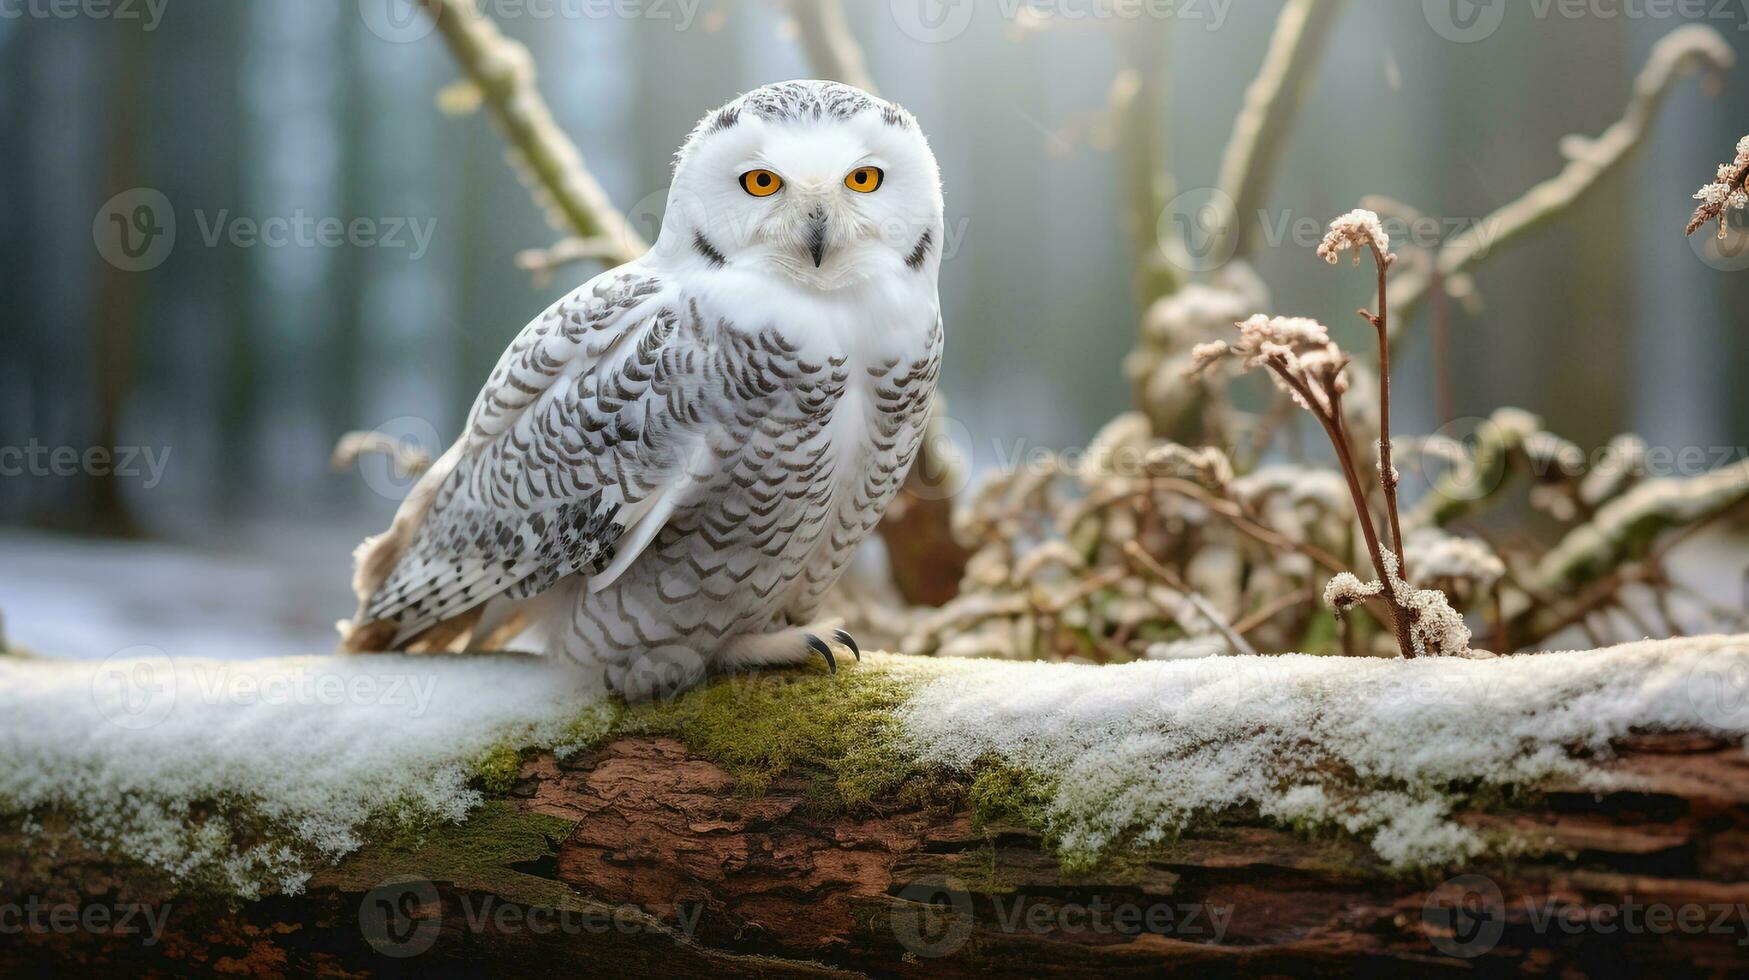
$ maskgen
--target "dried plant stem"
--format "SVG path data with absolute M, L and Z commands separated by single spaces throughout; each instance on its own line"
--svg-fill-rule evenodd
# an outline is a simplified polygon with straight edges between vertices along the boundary
M 1134 286 L 1138 316 L 1156 300 L 1179 290 L 1183 277 L 1164 252 L 1159 236 L 1159 222 L 1167 201 L 1163 189 L 1167 184 L 1164 142 L 1159 120 L 1165 117 L 1167 98 L 1166 52 L 1169 46 L 1171 23 L 1170 18 L 1143 18 L 1140 23 L 1114 34 L 1120 67 L 1110 89 L 1110 107 L 1118 139 L 1122 186 L 1126 202 L 1126 223 L 1132 238 L 1135 260 Z
M 1706 69 L 1720 75 L 1734 65 L 1736 54 L 1716 29 L 1693 23 L 1674 30 L 1657 43 L 1635 83 L 1623 116 L 1596 139 L 1571 135 L 1562 144 L 1568 163 L 1560 174 L 1540 184 L 1445 243 L 1433 260 L 1440 278 L 1449 285 L 1457 286 L 1461 274 L 1485 258 L 1500 254 L 1505 246 L 1576 206 L 1602 179 L 1619 167 L 1649 138 L 1657 114 L 1677 83 L 1690 74 Z M 1434 283 L 1434 268 L 1414 270 L 1398 277 L 1393 284 L 1399 329 L 1390 337 L 1395 343 Z
M 1399 477 L 1393 465 L 1390 406 L 1391 387 L 1390 372 L 1389 317 L 1387 277 L 1393 260 L 1374 243 L 1370 247 L 1377 269 L 1378 312 L 1375 316 L 1362 309 L 1361 314 L 1376 330 L 1379 352 L 1380 424 L 1379 459 L 1380 482 L 1384 495 L 1393 548 L 1399 564 L 1399 576 L 1406 581 L 1409 576 L 1400 525 L 1397 493 Z
M 1415 654 L 1410 632 L 1410 617 L 1396 586 L 1397 575 L 1392 574 L 1384 559 L 1381 543 L 1371 515 L 1366 491 L 1355 462 L 1346 425 L 1341 408 L 1341 394 L 1335 382 L 1336 373 L 1331 374 L 1324 387 L 1325 401 L 1321 402 L 1302 379 L 1289 368 L 1283 357 L 1269 357 L 1265 363 L 1291 388 L 1299 394 L 1303 403 L 1324 428 L 1331 442 L 1350 492 L 1370 558 L 1381 583 L 1401 654 L 1406 659 L 1413 659 Z
M 1298 551 L 1333 575 L 1347 570 L 1347 564 L 1334 555 L 1314 545 L 1298 542 L 1254 519 L 1239 504 L 1214 495 L 1194 483 L 1174 478 L 1156 478 L 1154 482 L 1158 488 L 1198 501 L 1237 530 L 1271 549 Z
M 644 254 L 649 246 L 608 199 L 606 193 L 585 166 L 581 154 L 555 122 L 536 85 L 532 59 L 524 46 L 503 36 L 494 24 L 467 0 L 419 0 L 436 23 L 453 56 L 477 88 L 521 165 L 517 168 L 523 180 L 555 225 L 590 243 L 588 248 L 572 250 L 578 256 L 598 257 L 608 264 L 622 264 Z
M 1238 654 L 1256 656 L 1257 652 L 1207 600 L 1176 575 L 1162 565 L 1134 540 L 1124 543 L 1124 551 L 1136 564 L 1174 591 L 1180 593 L 1212 627 L 1216 629 Z
M 1280 596 L 1270 601 L 1244 617 L 1233 625 L 1233 629 L 1241 635 L 1249 634 L 1264 625 L 1281 613 L 1295 606 L 1315 601 L 1318 597 L 1316 592 L 1310 589 L 1301 589 Z

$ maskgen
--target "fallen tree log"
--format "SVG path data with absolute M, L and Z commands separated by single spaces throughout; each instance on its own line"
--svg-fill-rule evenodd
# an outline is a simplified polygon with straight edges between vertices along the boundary
M 1704 731 L 1625 735 L 1575 752 L 1595 758 L 1583 783 L 1553 777 L 1507 794 L 1464 793 L 1449 820 L 1494 842 L 1477 858 L 1405 870 L 1360 835 L 1327 826 L 1290 827 L 1243 804 L 1197 818 L 1169 839 L 1137 844 L 1090 863 L 1066 863 L 1055 831 L 986 805 L 1001 763 L 907 771 L 847 808 L 824 788 L 847 785 L 833 762 L 802 751 L 750 783 L 748 755 L 722 750 L 705 731 L 708 698 L 734 722 L 753 726 L 773 712 L 772 688 L 839 720 L 826 692 L 843 691 L 842 677 L 778 675 L 693 694 L 583 746 L 521 751 L 508 768 L 475 781 L 487 798 L 464 820 L 369 843 L 303 881 L 300 891 L 240 899 L 82 843 L 49 824 L 0 830 L 0 971 L 7 975 L 81 968 L 144 974 L 464 973 L 589 968 L 636 976 L 869 974 L 1151 975 L 1178 972 L 1254 975 L 1465 971 L 1720 975 L 1749 969 L 1749 761 L 1739 740 Z M 880 662 L 857 684 L 875 688 Z

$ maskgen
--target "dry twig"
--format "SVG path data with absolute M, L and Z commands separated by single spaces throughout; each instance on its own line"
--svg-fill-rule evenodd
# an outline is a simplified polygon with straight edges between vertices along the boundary
M 1392 298 L 1398 312 L 1398 325 L 1391 338 L 1395 342 L 1427 296 L 1436 274 L 1449 286 L 1461 285 L 1460 275 L 1482 260 L 1500 253 L 1506 246 L 1575 206 L 1597 183 L 1620 166 L 1648 139 L 1658 112 L 1678 81 L 1704 69 L 1720 75 L 1735 64 L 1736 53 L 1715 28 L 1702 25 L 1685 25 L 1659 40 L 1637 79 L 1623 116 L 1596 139 L 1572 135 L 1561 143 L 1568 162 L 1560 174 L 1540 184 L 1445 243 L 1435 259 L 1436 267 L 1405 272 L 1392 281 Z
M 596 244 L 586 253 L 612 265 L 627 262 L 645 253 L 649 246 L 613 205 L 585 164 L 574 143 L 561 131 L 536 86 L 533 61 L 525 47 L 505 36 L 468 0 L 420 0 L 435 22 L 455 59 L 474 83 L 511 148 L 519 175 L 555 227 Z

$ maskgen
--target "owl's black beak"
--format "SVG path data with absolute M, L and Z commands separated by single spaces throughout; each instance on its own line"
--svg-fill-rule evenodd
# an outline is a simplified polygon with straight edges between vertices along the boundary
M 827 242 L 827 214 L 823 208 L 817 208 L 809 214 L 808 222 L 807 245 L 815 267 L 821 267 Z

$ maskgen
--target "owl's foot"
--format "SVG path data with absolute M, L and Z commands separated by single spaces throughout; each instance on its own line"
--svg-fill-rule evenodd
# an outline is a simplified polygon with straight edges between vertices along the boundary
M 860 650 L 852 635 L 829 622 L 809 627 L 794 627 L 769 633 L 743 635 L 732 640 L 719 655 L 718 662 L 724 670 L 730 670 L 801 664 L 817 655 L 824 658 L 830 672 L 837 673 L 837 660 L 833 652 L 833 643 L 846 647 L 859 662 Z M 821 637 L 822 632 L 830 637 L 830 641 Z
M 829 672 L 836 673 L 837 669 L 837 664 L 829 645 L 816 635 L 809 633 L 806 637 L 806 641 L 809 648 L 823 656 L 827 663 Z M 852 635 L 842 629 L 835 629 L 832 634 L 835 641 L 849 648 L 856 660 L 860 663 L 860 650 Z

